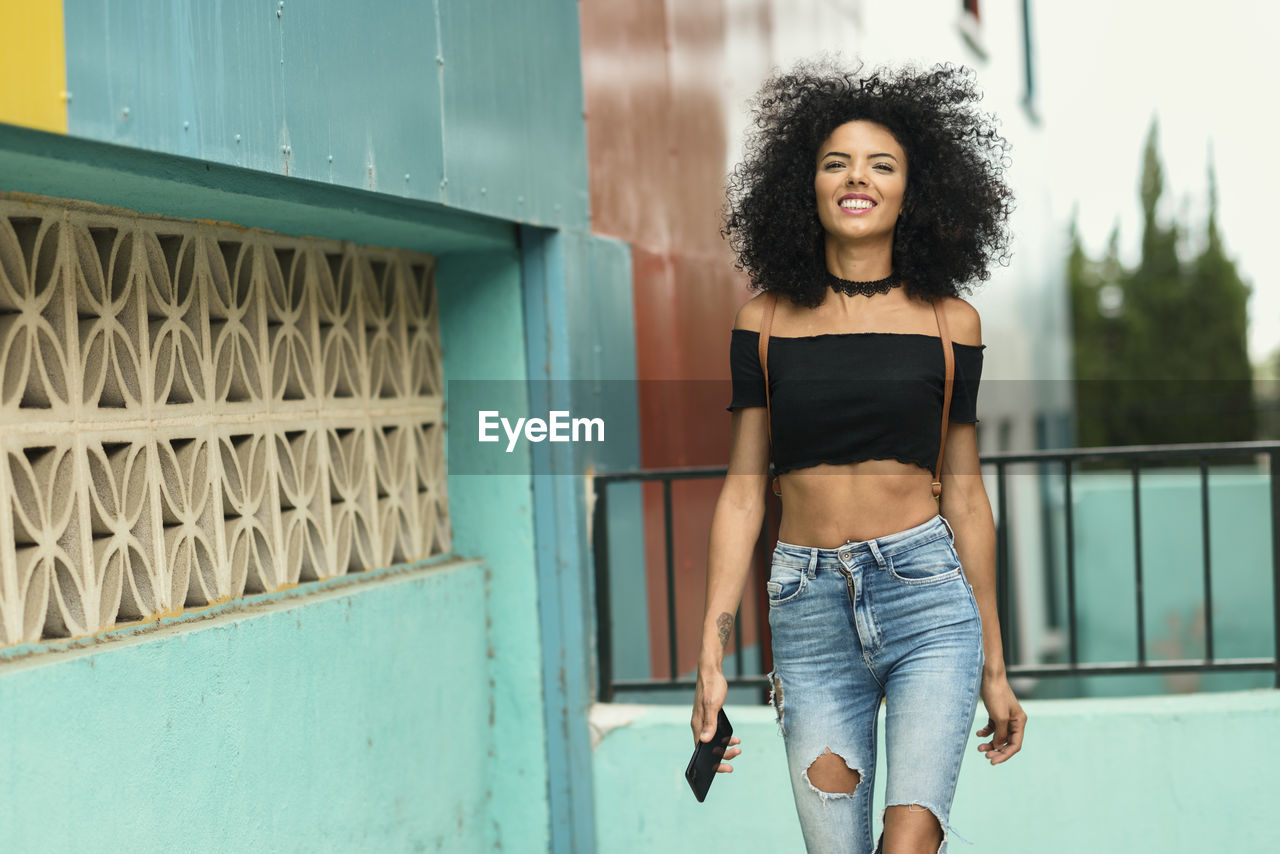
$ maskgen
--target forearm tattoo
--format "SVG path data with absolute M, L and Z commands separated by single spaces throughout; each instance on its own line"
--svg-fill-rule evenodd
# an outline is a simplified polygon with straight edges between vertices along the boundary
M 729 612 L 722 612 L 717 619 L 716 623 L 718 630 L 718 634 L 722 647 L 726 647 L 733 628 L 734 618 Z

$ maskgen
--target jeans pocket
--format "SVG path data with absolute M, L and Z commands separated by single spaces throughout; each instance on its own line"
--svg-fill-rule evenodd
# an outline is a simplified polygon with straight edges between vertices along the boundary
M 955 551 L 949 540 L 939 539 L 888 558 L 888 572 L 893 579 L 901 584 L 918 586 L 944 583 L 962 576 L 961 564 Z
M 769 604 L 773 606 L 784 604 L 797 598 L 805 589 L 808 577 L 805 569 L 774 563 L 771 568 L 771 575 L 766 584 Z

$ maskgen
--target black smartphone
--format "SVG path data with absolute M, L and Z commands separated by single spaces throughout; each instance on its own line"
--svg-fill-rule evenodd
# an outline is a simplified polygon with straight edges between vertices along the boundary
M 717 729 L 711 741 L 707 742 L 698 741 L 685 773 L 687 779 L 698 801 L 703 803 L 718 768 L 729 745 L 733 729 L 722 707 L 718 714 Z

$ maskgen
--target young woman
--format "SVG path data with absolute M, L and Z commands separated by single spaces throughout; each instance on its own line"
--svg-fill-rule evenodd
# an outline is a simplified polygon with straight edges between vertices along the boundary
M 959 295 L 1005 254 L 1012 195 L 1003 178 L 1005 141 L 980 111 L 971 72 L 953 67 L 882 69 L 864 79 L 828 63 L 808 63 L 770 79 L 757 96 L 747 156 L 730 177 L 725 233 L 758 294 L 740 308 L 732 332 L 732 444 L 729 467 L 711 526 L 704 632 L 691 725 L 696 738 L 709 741 L 727 692 L 722 663 L 763 516 L 770 460 L 775 464 L 783 509 L 768 588 L 773 659 L 772 700 L 785 741 L 794 799 L 809 852 L 945 852 L 955 786 L 980 695 L 989 717 L 977 748 L 995 766 L 1021 750 L 1026 718 L 1006 679 L 995 598 L 993 518 L 979 469 L 975 425 L 983 346 L 978 313 Z M 884 700 L 888 773 L 882 836 L 873 840 L 872 811 L 878 715 Z M 944 445 L 942 434 L 947 361 L 954 373 Z

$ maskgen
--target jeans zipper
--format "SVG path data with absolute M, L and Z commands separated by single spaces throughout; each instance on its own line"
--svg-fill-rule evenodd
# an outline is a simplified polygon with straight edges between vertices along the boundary
M 856 610 L 856 598 L 851 572 L 845 567 L 841 565 L 838 570 L 845 576 L 848 596 L 850 602 L 851 608 Z

